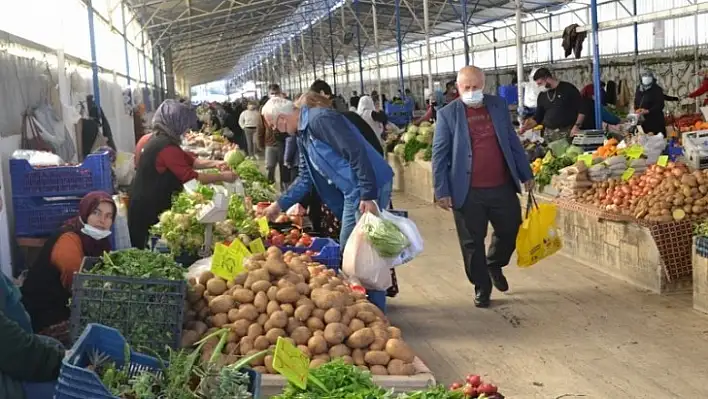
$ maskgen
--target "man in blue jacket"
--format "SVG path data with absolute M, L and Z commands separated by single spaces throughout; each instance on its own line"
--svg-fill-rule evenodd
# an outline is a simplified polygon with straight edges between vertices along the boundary
M 475 306 L 480 307 L 489 307 L 492 286 L 503 292 L 508 290 L 508 283 L 501 269 L 507 265 L 515 249 L 516 236 L 521 222 L 521 209 L 517 195 L 521 190 L 520 182 L 524 182 L 528 190 L 533 189 L 533 176 L 524 150 L 514 130 L 506 102 L 498 96 L 483 94 L 485 76 L 481 69 L 466 65 L 457 75 L 457 89 L 461 96 L 438 111 L 435 135 L 433 140 L 432 161 L 435 197 L 439 206 L 446 210 L 452 209 L 463 257 L 467 278 L 475 285 Z M 490 247 L 486 255 L 484 242 L 490 222 L 494 230 Z
M 343 248 L 360 215 L 366 212 L 377 214 L 379 205 L 385 207 L 390 201 L 392 186 L 393 171 L 383 158 L 362 136 L 351 122 L 342 114 L 331 108 L 331 100 L 321 94 L 309 92 L 298 102 L 298 107 L 291 101 L 281 98 L 272 98 L 266 103 L 261 111 L 267 123 L 281 132 L 286 132 L 297 137 L 299 173 L 297 179 L 279 199 L 265 210 L 265 215 L 272 220 L 283 210 L 302 200 L 314 187 L 324 202 L 341 222 L 340 244 Z

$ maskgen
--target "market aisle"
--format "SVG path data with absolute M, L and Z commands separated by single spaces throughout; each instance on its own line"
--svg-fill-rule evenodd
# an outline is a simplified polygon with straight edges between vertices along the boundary
M 441 383 L 447 384 L 469 373 L 478 373 L 498 385 L 504 394 L 513 399 L 575 397 L 594 399 L 623 398 L 653 398 L 665 393 L 667 398 L 708 398 L 708 386 L 705 382 L 705 374 L 708 369 L 708 317 L 692 310 L 690 293 L 664 296 L 647 293 L 558 254 L 530 269 L 518 269 L 513 262 L 506 270 L 512 288 L 507 294 L 493 293 L 491 309 L 476 309 L 473 305 L 473 290 L 464 273 L 451 214 L 409 197 L 395 196 L 394 205 L 399 209 L 407 209 L 426 240 L 425 253 L 409 265 L 397 269 L 401 294 L 388 302 L 391 322 L 401 327 L 407 340 L 431 369 Z

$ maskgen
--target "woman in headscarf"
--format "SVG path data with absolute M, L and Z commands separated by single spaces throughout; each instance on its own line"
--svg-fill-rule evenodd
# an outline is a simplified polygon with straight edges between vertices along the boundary
M 595 109 L 594 86 L 593 84 L 587 84 L 581 91 L 581 105 L 579 111 L 579 113 L 584 115 L 583 123 L 578 127 L 574 126 L 573 130 L 577 133 L 581 130 L 589 130 L 602 129 L 602 126 L 596 128 L 595 119 Z M 621 122 L 620 118 L 610 112 L 601 104 L 601 118 L 602 122 L 611 125 L 616 125 Z
M 640 83 L 637 88 L 635 93 L 634 106 L 635 110 L 638 114 L 643 115 L 644 120 L 641 125 L 645 133 L 666 133 L 666 126 L 664 116 L 664 91 L 657 83 L 653 72 L 649 70 L 645 70 L 640 77 Z
M 80 202 L 77 216 L 67 221 L 56 234 L 46 241 L 35 263 L 29 270 L 21 289 L 24 306 L 29 314 L 34 332 L 55 338 L 67 347 L 71 344 L 69 334 L 69 302 L 74 273 L 79 270 L 84 257 L 97 257 L 112 250 L 109 238 L 116 215 L 116 206 L 110 195 L 101 191 L 87 193 Z
M 385 131 L 385 127 L 388 122 L 385 112 L 379 112 L 375 110 L 375 105 L 373 99 L 369 96 L 364 96 L 360 97 L 357 109 L 357 112 L 361 117 L 372 129 L 381 143 L 384 141 L 383 135 Z
M 146 248 L 150 227 L 157 223 L 160 214 L 171 207 L 172 196 L 183 189 L 183 184 L 194 179 L 205 184 L 220 182 L 234 182 L 238 176 L 229 170 L 225 161 L 218 161 L 198 159 L 186 152 L 180 146 L 182 136 L 192 127 L 196 125 L 196 112 L 186 105 L 170 99 L 163 102 L 158 108 L 152 120 L 153 135 L 143 149 L 136 171 L 131 194 L 130 205 L 128 209 L 128 223 L 132 245 L 137 248 Z M 218 168 L 225 171 L 218 173 L 198 173 L 196 169 Z

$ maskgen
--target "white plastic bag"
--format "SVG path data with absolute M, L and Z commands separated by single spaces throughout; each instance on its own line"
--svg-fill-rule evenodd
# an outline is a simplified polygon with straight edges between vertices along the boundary
M 391 261 L 381 257 L 369 241 L 366 233 L 362 226 L 379 219 L 377 216 L 367 212 L 360 218 L 347 241 L 342 258 L 342 270 L 345 275 L 354 277 L 361 281 L 362 285 L 367 289 L 380 290 L 387 290 L 392 284 L 390 269 L 391 267 Z
M 380 210 L 379 216 L 383 219 L 392 222 L 406 237 L 411 244 L 401 252 L 402 253 L 392 260 L 391 266 L 398 266 L 409 262 L 423 251 L 423 239 L 414 222 L 407 218 L 398 216 L 384 210 Z
M 117 183 L 122 186 L 127 186 L 131 185 L 134 178 L 136 172 L 135 167 L 134 154 L 130 153 L 123 152 L 119 152 L 116 157 L 115 168 L 115 175 Z

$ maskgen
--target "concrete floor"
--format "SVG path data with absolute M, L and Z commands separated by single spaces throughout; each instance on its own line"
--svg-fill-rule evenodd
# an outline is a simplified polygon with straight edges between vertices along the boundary
M 661 296 L 642 291 L 559 254 L 528 269 L 516 268 L 514 261 L 505 269 L 512 289 L 506 294 L 493 293 L 491 309 L 476 309 L 473 305 L 473 286 L 466 280 L 451 214 L 408 197 L 396 196 L 393 203 L 397 209 L 407 209 L 426 240 L 426 252 L 413 262 L 397 269 L 400 289 L 399 297 L 389 300 L 389 316 L 393 324 L 402 328 L 406 339 L 435 375 L 439 382 L 447 385 L 469 373 L 478 373 L 498 386 L 509 399 L 543 398 L 548 399 L 583 397 L 588 399 L 633 398 L 708 398 L 708 316 L 692 310 L 690 293 Z

